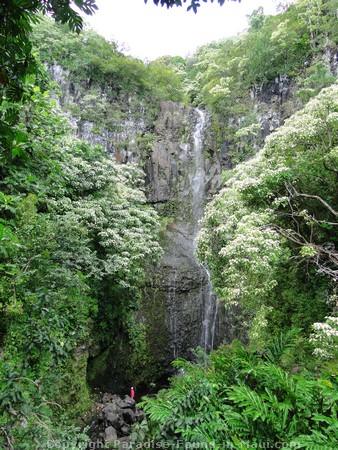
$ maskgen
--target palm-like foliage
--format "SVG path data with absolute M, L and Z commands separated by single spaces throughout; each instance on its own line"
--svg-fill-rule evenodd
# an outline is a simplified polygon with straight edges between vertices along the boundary
M 317 380 L 309 374 L 297 375 L 290 373 L 272 361 L 280 361 L 294 344 L 298 331 L 292 331 L 280 337 L 266 349 L 263 357 L 237 343 L 220 349 L 209 357 L 209 364 L 204 366 L 181 360 L 174 365 L 184 368 L 185 376 L 172 378 L 170 390 L 161 391 L 156 399 L 145 399 L 142 404 L 147 414 L 153 437 L 157 442 L 194 444 L 201 443 L 218 448 L 225 445 L 231 445 L 243 449 L 262 441 L 273 443 L 282 442 L 285 448 L 291 448 L 294 442 L 299 443 L 300 448 L 311 448 L 316 445 L 330 445 L 333 449 L 338 446 L 337 431 L 337 405 L 338 393 L 335 372 L 327 373 L 326 378 Z
M 280 335 L 275 337 L 267 347 L 263 357 L 268 361 L 272 363 L 276 363 L 277 364 L 281 362 L 283 356 L 284 356 L 291 350 L 295 348 L 296 341 L 299 334 L 301 330 L 297 328 L 293 328 L 285 332 L 281 332 Z

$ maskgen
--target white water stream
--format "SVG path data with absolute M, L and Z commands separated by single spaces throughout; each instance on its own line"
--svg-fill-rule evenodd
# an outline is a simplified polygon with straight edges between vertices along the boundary
M 194 228 L 195 239 L 199 229 L 198 221 L 202 218 L 204 212 L 205 192 L 205 162 L 203 144 L 204 131 L 207 121 L 206 113 L 197 108 L 198 118 L 193 136 L 194 147 L 193 148 L 194 153 L 193 157 L 194 165 L 194 169 L 189 177 L 192 195 L 192 212 L 194 220 L 195 230 Z M 214 345 L 218 307 L 218 303 L 215 294 L 213 293 L 209 269 L 202 264 L 199 264 L 200 269 L 201 285 L 200 296 L 202 296 L 201 301 L 203 308 L 202 325 L 200 345 L 207 351 L 213 350 Z M 194 243 L 194 249 L 196 249 L 196 243 Z
M 206 350 L 207 352 L 213 350 L 214 346 L 215 335 L 217 314 L 218 312 L 218 304 L 216 296 L 212 290 L 212 286 L 211 282 L 209 269 L 201 264 L 201 275 L 205 281 L 205 274 L 207 281 L 204 285 L 202 290 L 204 309 L 203 314 L 202 329 L 202 333 L 201 337 L 200 346 Z
M 192 198 L 191 205 L 192 205 L 196 236 L 198 231 L 198 221 L 203 217 L 205 192 L 205 169 L 204 164 L 203 141 L 204 131 L 206 124 L 206 113 L 200 109 L 196 109 L 198 114 L 198 118 L 193 135 L 193 156 L 194 166 L 192 172 L 189 176 Z
M 179 354 L 178 353 L 177 327 L 177 315 L 175 312 L 177 308 L 176 289 L 176 284 L 177 274 L 176 269 L 173 273 L 171 283 L 171 287 L 169 291 L 169 303 L 171 310 L 169 311 L 170 319 L 170 330 L 172 338 L 173 355 L 174 359 L 178 358 Z

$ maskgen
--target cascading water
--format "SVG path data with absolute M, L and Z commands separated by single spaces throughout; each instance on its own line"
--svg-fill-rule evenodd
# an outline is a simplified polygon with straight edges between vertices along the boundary
M 212 290 L 212 286 L 210 277 L 210 273 L 208 268 L 201 264 L 201 274 L 206 276 L 207 281 L 204 285 L 202 291 L 204 307 L 203 315 L 202 328 L 202 334 L 200 344 L 200 346 L 206 350 L 207 352 L 213 350 L 214 346 L 215 331 L 216 327 L 216 322 L 218 310 L 218 304 L 216 296 Z
M 194 252 L 196 249 L 196 238 L 199 228 L 198 222 L 202 218 L 204 210 L 205 192 L 205 164 L 203 148 L 203 135 L 206 124 L 206 113 L 197 108 L 198 118 L 193 136 L 194 147 L 193 148 L 194 152 L 193 157 L 194 165 L 194 169 L 189 177 L 192 195 L 192 208 L 194 220 Z M 203 306 L 202 327 L 202 333 L 200 343 L 201 347 L 208 351 L 213 350 L 218 308 L 217 300 L 212 288 L 209 269 L 202 264 L 199 264 L 200 269 L 201 289 L 199 294 L 201 302 Z
M 205 170 L 204 165 L 203 142 L 203 135 L 206 124 L 206 113 L 200 109 L 196 109 L 198 114 L 198 118 L 193 136 L 193 153 L 192 158 L 194 162 L 194 167 L 192 172 L 189 176 L 192 198 L 191 204 L 194 220 L 194 238 L 195 240 L 198 230 L 198 221 L 202 218 L 204 210 L 205 188 Z
M 176 286 L 177 272 L 175 269 L 172 275 L 171 286 L 169 293 L 169 306 L 170 330 L 172 337 L 173 358 L 175 359 L 179 356 L 178 351 L 177 328 L 177 316 L 176 311 L 177 307 L 176 290 Z
M 216 327 L 216 322 L 218 317 L 219 307 L 219 303 L 217 300 L 216 295 L 215 298 L 215 309 L 213 313 L 213 320 L 211 328 L 211 341 L 210 350 L 213 350 L 214 348 L 215 337 Z

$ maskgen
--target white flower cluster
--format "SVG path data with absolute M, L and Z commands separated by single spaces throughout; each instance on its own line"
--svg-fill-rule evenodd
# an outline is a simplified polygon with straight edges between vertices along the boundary
M 313 332 L 310 338 L 310 342 L 317 346 L 315 347 L 314 354 L 318 357 L 324 359 L 329 359 L 334 357 L 338 352 L 338 317 L 334 316 L 327 316 L 325 322 L 317 323 L 313 323 Z
M 142 183 L 143 175 L 140 169 L 134 164 L 118 165 L 100 148 L 92 148 L 87 144 L 75 140 L 73 148 L 69 147 L 69 151 L 62 155 L 60 164 L 64 178 L 66 195 L 50 202 L 55 212 L 64 217 L 70 222 L 77 224 L 85 230 L 89 239 L 95 243 L 95 250 L 92 248 L 91 271 L 101 276 L 114 275 L 115 281 L 124 286 L 132 284 L 135 277 L 139 277 L 146 259 L 156 259 L 163 253 L 156 238 L 160 228 L 157 212 L 147 205 Z
M 324 90 L 301 111 L 297 113 L 267 139 L 266 146 L 251 159 L 239 165 L 233 170 L 231 178 L 226 182 L 226 186 L 207 206 L 204 218 L 200 221 L 201 229 L 198 238 L 198 257 L 205 261 L 211 270 L 215 288 L 220 297 L 229 302 L 238 302 L 254 314 L 258 312 L 277 284 L 278 268 L 290 259 L 291 251 L 276 230 L 284 229 L 286 233 L 293 224 L 284 224 L 292 213 L 291 196 L 287 186 L 303 187 L 313 183 L 313 192 L 323 187 L 318 182 L 318 171 L 323 170 L 323 159 L 328 167 L 333 167 L 338 160 L 337 151 L 338 94 L 338 85 Z M 310 223 L 313 212 L 310 205 L 296 210 L 303 222 Z M 326 338 L 336 338 L 332 318 L 325 325 L 325 330 L 329 332 Z M 315 247 L 307 246 L 302 249 L 303 256 L 313 256 Z

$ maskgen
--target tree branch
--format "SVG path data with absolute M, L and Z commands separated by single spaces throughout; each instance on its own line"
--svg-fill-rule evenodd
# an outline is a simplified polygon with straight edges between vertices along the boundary
M 14 449 L 11 442 L 10 438 L 6 431 L 4 427 L 1 427 L 1 431 L 2 430 L 7 441 L 8 447 L 9 450 L 14 450 Z
M 335 249 L 333 244 L 324 244 L 320 245 L 308 242 L 305 237 L 298 233 L 294 230 L 287 230 L 277 225 L 269 226 L 282 236 L 299 246 L 308 246 L 312 248 L 316 251 L 316 255 L 313 257 L 311 259 L 318 268 L 318 273 L 324 274 L 329 276 L 338 282 L 338 253 Z
M 318 201 L 330 211 L 332 215 L 334 215 L 337 219 L 338 217 L 338 212 L 333 209 L 326 201 L 319 196 L 315 195 L 299 193 L 290 183 L 286 183 L 286 188 L 288 191 L 291 197 L 300 197 L 314 199 Z
M 325 160 L 323 160 L 323 165 L 325 169 L 331 172 L 335 173 L 335 174 L 338 180 L 338 170 L 335 169 L 330 167 L 326 164 Z

